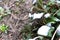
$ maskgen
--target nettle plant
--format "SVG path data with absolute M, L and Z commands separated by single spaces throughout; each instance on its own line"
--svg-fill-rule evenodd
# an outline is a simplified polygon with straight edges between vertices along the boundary
M 32 27 L 29 25 L 29 26 L 26 26 L 26 29 L 25 29 L 26 31 L 23 32 L 23 34 L 27 34 L 27 35 L 23 35 L 25 37 L 24 40 L 36 40 L 37 38 L 38 40 L 44 40 L 43 37 L 48 37 L 50 40 L 54 40 L 54 38 L 56 34 L 57 36 L 60 36 L 60 5 L 59 4 L 60 4 L 60 1 L 59 0 L 50 0 L 46 2 L 41 0 L 33 0 L 32 2 L 33 2 L 33 6 L 30 11 L 31 11 L 31 13 L 29 13 L 29 16 L 33 20 L 32 23 L 34 20 L 38 20 L 38 23 L 37 24 L 39 24 L 40 27 L 38 27 L 38 25 L 37 26 L 33 26 L 33 24 L 32 24 Z M 29 30 L 30 29 L 29 33 L 27 30 Z M 31 13 L 33 13 L 32 15 Z M 38 39 L 39 37 L 40 39 Z M 32 39 L 29 39 L 32 38 Z M 26 29 L 28 29 L 26 30 Z M 42 36 L 40 37 L 40 36 Z M 39 20 L 38 19 L 39 19 Z M 35 24 L 35 23 L 34 23 Z M 37 32 L 36 32 L 37 31 Z

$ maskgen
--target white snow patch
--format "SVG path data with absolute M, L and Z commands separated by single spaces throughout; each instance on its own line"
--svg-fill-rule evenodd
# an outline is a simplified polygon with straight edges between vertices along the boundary
M 42 26 L 38 29 L 37 34 L 45 36 L 47 36 L 50 29 L 51 28 L 45 25 Z

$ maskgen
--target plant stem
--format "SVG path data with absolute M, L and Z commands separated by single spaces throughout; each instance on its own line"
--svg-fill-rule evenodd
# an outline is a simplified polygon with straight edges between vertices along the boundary
M 60 9 L 56 11 L 56 14 L 55 12 L 53 16 L 57 14 L 57 13 Z
M 53 40 L 56 34 L 59 27 L 58 26 L 54 33 L 51 39 L 52 40 Z

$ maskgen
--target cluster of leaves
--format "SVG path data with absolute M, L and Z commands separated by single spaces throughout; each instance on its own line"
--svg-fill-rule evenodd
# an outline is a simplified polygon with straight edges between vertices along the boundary
M 52 15 L 50 17 L 46 18 L 45 19 L 45 24 L 52 22 L 53 24 L 53 22 L 56 23 L 58 21 L 60 21 L 60 17 L 59 19 L 60 15 L 60 8 L 55 1 L 56 0 L 51 0 L 49 1 L 45 4 L 44 5 L 42 0 L 37 0 L 36 4 L 34 4 L 34 8 L 33 7 L 32 13 L 33 11 L 38 13 L 41 12 L 39 13 L 43 12 L 45 16 L 46 13 L 50 13 Z M 38 10 L 33 10 L 36 9 Z M 49 20 L 48 21 L 48 19 L 49 19 Z
M 5 7 L 0 7 L 0 21 L 5 15 L 6 17 L 9 13 L 10 15 L 12 10 L 9 9 L 13 6 L 11 4 L 11 7 L 8 7 L 6 4 Z M 25 2 L 25 0 L 17 0 L 13 3 L 17 6 L 21 5 L 20 4 Z M 18 11 L 17 12 L 18 14 Z
M 1 25 L 0 26 L 0 31 L 3 32 L 7 32 L 8 28 L 9 27 L 4 24 L 3 24 Z
M 28 40 L 29 38 L 33 38 L 31 36 L 33 35 L 31 25 L 25 25 L 23 30 L 22 31 L 21 30 L 22 34 L 24 40 Z
M 52 24 L 50 25 L 56 28 L 57 28 L 57 27 L 60 23 L 60 8 L 54 0 L 51 0 L 49 1 L 45 4 L 44 5 L 42 0 L 37 0 L 37 1 L 34 5 L 34 7 L 32 11 L 33 12 L 38 12 L 36 13 L 43 12 L 45 16 L 46 13 L 50 13 L 52 15 L 50 17 L 46 18 L 44 18 L 44 15 L 43 18 L 45 19 L 44 22 L 45 24 L 50 23 Z M 29 40 L 29 37 L 32 38 L 32 35 L 33 34 L 34 34 L 33 30 L 32 32 L 33 28 L 36 29 L 35 32 L 37 30 L 37 27 L 33 26 L 34 27 L 29 26 L 26 26 L 26 30 L 25 28 L 23 34 L 25 34 L 25 38 L 26 37 L 24 40 L 26 40 L 28 38 Z M 33 35 L 34 37 L 36 35 L 37 37 L 36 32 L 35 35 Z M 44 7 L 45 6 L 47 7 Z M 39 19 L 39 21 L 40 21 L 40 20 Z M 37 26 L 38 26 L 38 25 L 37 24 Z M 24 32 L 25 32 L 26 33 L 24 33 Z M 27 35 L 26 36 L 26 34 L 27 34 Z M 23 36 L 24 36 L 24 35 L 23 35 Z M 29 35 L 29 36 L 28 36 L 28 35 Z
M 11 11 L 10 10 L 6 10 L 2 7 L 0 7 L 0 20 L 5 16 L 11 13 Z

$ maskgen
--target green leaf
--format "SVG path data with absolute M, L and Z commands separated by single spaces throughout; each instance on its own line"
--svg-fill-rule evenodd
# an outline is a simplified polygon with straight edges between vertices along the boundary
M 44 1 L 40 0 L 37 0 L 37 6 L 39 7 L 43 7 L 43 3 L 42 2 Z
M 60 9 L 56 12 L 57 16 L 59 16 L 60 18 Z
M 55 17 L 51 17 L 52 20 L 56 21 L 60 21 L 59 19 Z
M 56 8 L 52 8 L 51 11 L 53 13 L 54 13 L 58 10 Z
M 50 0 L 47 5 L 51 5 L 55 4 L 55 0 Z
M 53 27 L 52 26 L 48 33 L 48 36 L 51 37 L 52 37 L 52 34 L 55 28 Z
M 43 1 L 42 0 L 38 0 L 38 3 L 42 5 L 43 3 L 42 4 Z
M 58 21 L 60 21 L 58 18 L 52 16 L 46 19 L 46 23 L 52 23 Z
M 55 21 L 50 18 L 47 18 L 46 21 L 46 23 L 55 22 Z

